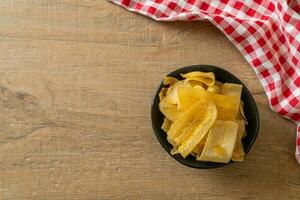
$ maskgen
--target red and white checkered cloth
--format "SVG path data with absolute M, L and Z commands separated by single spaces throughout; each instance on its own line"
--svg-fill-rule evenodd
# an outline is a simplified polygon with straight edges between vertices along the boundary
M 243 55 L 253 68 L 263 86 L 268 98 L 271 109 L 285 117 L 294 121 L 297 123 L 296 158 L 300 164 L 300 52 L 300 0 L 200 0 L 109 0 L 130 10 L 147 16 L 159 21 L 194 20 L 208 20 L 221 30 L 233 43 Z

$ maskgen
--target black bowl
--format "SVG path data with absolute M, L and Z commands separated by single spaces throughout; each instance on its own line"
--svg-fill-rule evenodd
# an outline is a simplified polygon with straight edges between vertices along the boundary
M 179 75 L 182 73 L 186 73 L 194 71 L 214 72 L 216 79 L 221 82 L 235 83 L 243 85 L 242 96 L 242 100 L 244 101 L 244 105 L 245 115 L 248 121 L 248 125 L 246 125 L 247 136 L 243 139 L 243 143 L 245 154 L 247 154 L 250 150 L 257 137 L 259 130 L 259 115 L 257 107 L 255 102 L 251 94 L 245 85 L 235 76 L 229 72 L 219 67 L 208 65 L 195 65 L 181 68 L 170 73 L 166 76 L 171 76 L 181 80 L 183 78 Z M 223 166 L 228 163 L 221 163 L 209 162 L 197 161 L 194 157 L 190 155 L 184 159 L 180 154 L 171 155 L 170 153 L 172 148 L 171 144 L 168 143 L 166 134 L 161 128 L 163 121 L 164 117 L 159 108 L 159 92 L 163 87 L 163 83 L 161 83 L 155 94 L 152 104 L 151 112 L 152 126 L 155 134 L 159 142 L 164 149 L 175 159 L 181 163 L 187 166 L 195 168 L 214 168 Z

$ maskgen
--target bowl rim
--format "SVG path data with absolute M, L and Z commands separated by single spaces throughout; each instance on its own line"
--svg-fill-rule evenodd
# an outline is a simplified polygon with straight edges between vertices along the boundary
M 255 142 L 259 133 L 260 125 L 260 119 L 258 110 L 257 105 L 250 91 L 240 79 L 229 71 L 224 69 L 224 68 L 213 65 L 205 64 L 196 64 L 198 65 L 193 65 L 182 67 L 170 72 L 166 75 L 163 77 L 169 76 L 173 76 L 170 74 L 178 74 L 182 73 L 182 71 L 188 70 L 189 72 L 196 71 L 201 71 L 202 66 L 203 67 L 214 68 L 221 71 L 226 73 L 235 79 L 239 82 L 239 84 L 243 85 L 244 91 L 253 103 L 254 107 L 253 107 L 255 115 L 255 119 L 257 123 L 255 130 L 253 132 L 253 136 L 249 143 L 248 148 L 244 149 L 245 153 L 245 157 L 247 155 Z M 161 147 L 174 159 L 180 163 L 184 165 L 192 168 L 203 169 L 209 169 L 222 167 L 237 162 L 231 161 L 228 163 L 219 163 L 209 162 L 197 161 L 189 162 L 189 160 L 186 160 L 179 156 L 177 154 L 173 155 L 167 149 L 167 148 L 162 140 L 164 139 L 159 136 L 160 134 L 158 131 L 154 126 L 153 117 L 154 111 L 153 111 L 155 104 L 155 100 L 160 91 L 163 86 L 163 78 L 159 85 L 156 89 L 153 98 L 152 96 L 151 107 L 151 116 L 152 128 L 156 137 L 159 142 Z M 199 165 L 199 163 L 213 163 L 216 165 L 209 165 L 203 166 Z M 210 71 L 206 71 L 204 72 L 208 72 Z

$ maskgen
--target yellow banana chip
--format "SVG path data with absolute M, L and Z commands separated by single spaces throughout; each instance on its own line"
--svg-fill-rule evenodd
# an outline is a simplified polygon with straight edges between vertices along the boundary
M 230 96 L 235 96 L 239 98 L 240 100 L 241 96 L 242 88 L 243 86 L 239 84 L 228 83 L 224 83 L 222 87 L 221 88 L 220 94 Z
M 221 86 L 221 91 L 220 93 L 224 95 L 231 96 L 235 96 L 239 98 L 241 98 L 242 88 L 243 86 L 238 84 L 228 83 L 224 83 L 222 87 Z M 244 109 L 243 111 L 244 104 L 242 100 L 240 100 L 240 106 L 239 111 L 238 118 L 241 117 L 244 119 L 246 119 L 244 113 Z
M 246 125 L 247 123 L 248 125 L 247 119 L 244 112 L 244 103 L 241 99 L 240 108 L 238 114 L 238 119 L 243 119 Z
M 203 111 L 203 115 L 200 110 L 196 110 L 200 113 L 197 126 L 195 128 L 190 134 L 190 135 L 178 148 L 179 153 L 184 157 L 188 156 L 197 145 L 205 136 L 208 132 L 212 125 L 213 125 L 217 118 L 217 109 L 214 103 L 210 101 L 207 101 L 205 106 L 202 111 Z M 202 101 L 200 101 L 196 103 L 196 105 L 200 103 L 201 104 L 203 105 Z
M 174 121 L 170 128 L 168 132 L 168 141 L 172 144 L 177 146 L 176 142 L 175 144 L 174 142 L 175 138 L 179 136 L 185 128 L 189 126 L 192 121 L 199 115 L 199 116 L 204 114 L 206 105 L 203 102 L 199 101 L 200 102 L 195 103 L 192 107 L 184 112 L 178 119 Z
M 162 129 L 163 130 L 167 133 L 170 128 L 171 124 L 172 126 L 172 121 L 165 117 L 164 120 L 164 121 L 161 127 Z
M 236 140 L 232 155 L 231 159 L 234 161 L 242 161 L 244 160 L 244 156 L 245 154 L 242 142 L 242 138 L 243 134 L 245 131 L 245 124 L 243 120 L 237 120 L 238 126 L 238 131 Z
M 241 98 L 242 88 L 243 86 L 238 84 L 228 83 L 224 83 L 221 89 L 220 93 L 223 95 L 231 96 L 235 96 L 239 98 L 239 99 Z M 244 105 L 242 100 L 240 100 L 240 104 L 237 116 L 238 119 L 242 119 L 246 120 L 243 109 L 243 105 Z
M 162 113 L 169 119 L 172 121 L 174 121 L 178 119 L 182 114 L 182 112 L 181 111 L 177 109 L 176 105 L 170 104 L 167 102 L 166 101 L 164 97 L 159 104 L 159 108 Z
M 201 155 L 197 156 L 197 160 L 206 161 L 216 162 L 227 163 L 230 161 L 234 147 L 237 135 L 238 129 L 238 124 L 234 122 L 230 121 L 225 121 L 217 120 L 214 125 L 210 131 L 205 145 Z
M 188 83 L 190 83 L 192 87 L 199 87 L 204 88 L 204 84 L 203 83 L 198 81 L 190 80 L 184 79 L 190 82 Z
M 173 77 L 167 76 L 166 78 L 165 76 L 163 83 L 165 86 L 168 85 L 172 85 L 177 82 L 179 81 L 179 80 Z
M 220 88 L 218 86 L 214 85 L 213 86 L 209 86 L 207 89 L 208 92 L 215 93 L 217 94 L 220 93 Z
M 210 72 L 205 72 L 193 71 L 195 72 L 190 72 L 185 74 L 181 74 L 182 77 L 187 79 L 188 80 L 198 81 L 205 84 L 205 85 L 209 86 L 213 86 L 215 83 L 215 77 L 214 73 Z
M 199 85 L 196 85 L 192 87 L 195 89 L 205 89 L 203 87 Z
M 178 94 L 178 89 L 183 88 L 187 88 L 191 87 L 190 83 L 187 81 L 180 81 L 178 82 L 177 82 L 171 86 L 170 87 L 167 92 L 166 95 L 166 100 L 168 103 L 178 105 L 179 101 Z
M 185 140 L 189 138 L 194 131 L 195 131 L 199 124 L 199 120 L 202 120 L 199 118 L 203 117 L 202 114 L 197 116 L 190 122 L 190 124 L 185 128 L 184 128 L 182 132 L 178 137 L 174 138 L 174 140 L 177 145 L 181 145 Z
M 196 102 L 200 100 L 205 101 L 211 101 L 215 103 L 218 110 L 218 119 L 223 120 L 233 120 L 236 118 L 240 103 L 240 99 L 237 97 L 233 96 L 229 96 L 211 93 L 201 88 L 181 88 L 179 91 L 179 101 L 181 105 L 181 107 L 183 111 L 189 108 Z
M 223 85 L 223 83 L 219 81 L 216 80 L 215 83 L 215 85 L 219 87 L 220 89 Z
M 171 153 L 170 151 L 171 155 L 179 154 L 177 153 L 179 153 L 177 148 L 175 148 L 171 149 Z
M 159 93 L 159 97 L 160 101 L 164 98 L 166 94 L 168 89 L 166 88 L 162 88 L 160 92 Z
M 207 135 L 206 133 L 206 135 L 200 142 L 193 150 L 192 153 L 193 153 L 197 156 L 198 154 L 200 156 L 204 148 L 207 138 L 208 133 Z

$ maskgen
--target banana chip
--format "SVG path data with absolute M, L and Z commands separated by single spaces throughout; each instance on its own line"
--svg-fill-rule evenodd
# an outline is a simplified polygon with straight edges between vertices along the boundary
M 177 148 L 175 148 L 171 149 L 171 153 L 170 151 L 171 155 L 179 154 L 177 153 L 179 153 Z
M 199 122 L 198 121 L 200 116 L 198 116 L 194 118 L 187 127 L 183 129 L 181 133 L 178 137 L 174 138 L 174 140 L 177 145 L 181 145 L 190 135 L 196 128 Z
M 174 83 L 179 82 L 179 80 L 173 77 L 167 76 L 166 78 L 165 76 L 163 83 L 165 86 L 168 85 L 173 85 Z
M 234 161 L 242 161 L 244 160 L 244 156 L 245 154 L 242 142 L 242 138 L 243 134 L 245 131 L 245 124 L 243 120 L 237 120 L 238 126 L 238 131 L 236 140 L 234 148 L 231 159 Z
M 203 108 L 204 113 L 203 114 L 198 111 L 198 113 L 200 113 L 197 126 L 196 127 L 190 134 L 190 135 L 178 148 L 179 153 L 185 158 L 186 156 L 192 152 L 192 151 L 197 145 L 205 136 L 216 120 L 217 118 L 217 109 L 215 105 L 215 104 L 210 101 L 207 101 L 204 110 Z M 200 100 L 199 102 L 195 104 L 203 104 Z
M 181 111 L 177 109 L 176 105 L 170 104 L 164 99 L 166 98 L 163 98 L 159 104 L 159 108 L 162 113 L 169 119 L 172 121 L 174 121 L 178 119 L 182 114 L 182 112 Z
M 168 89 L 166 88 L 162 88 L 160 92 L 159 93 L 159 97 L 160 101 L 165 97 Z
M 195 103 L 192 107 L 184 112 L 178 119 L 174 121 L 167 134 L 168 134 L 168 141 L 176 146 L 178 146 L 178 144 L 174 143 L 175 138 L 179 136 L 181 136 L 180 135 L 186 127 L 188 127 L 193 120 L 198 116 L 200 116 L 204 114 L 206 105 L 202 101 L 198 101 L 200 102 Z
M 220 88 L 218 86 L 214 85 L 213 86 L 209 86 L 207 89 L 208 92 L 215 93 L 217 94 L 220 93 Z
M 172 126 L 172 121 L 165 117 L 164 120 L 164 121 L 161 127 L 162 129 L 163 130 L 167 133 L 170 128 L 171 124 Z
M 238 114 L 238 119 L 243 119 L 246 125 L 247 123 L 248 125 L 247 119 L 244 113 L 244 103 L 241 99 L 240 108 Z
M 224 83 L 222 87 L 220 92 L 222 95 L 233 96 L 238 97 L 240 99 L 241 97 L 242 89 L 242 85 L 230 83 Z M 246 120 L 244 113 L 243 106 L 244 104 L 242 100 L 240 100 L 240 102 L 239 111 L 238 109 L 237 119 L 244 119 L 245 121 L 245 123 L 247 123 Z
M 192 87 L 197 87 L 204 88 L 205 87 L 203 83 L 198 81 L 190 80 L 186 79 L 185 80 L 190 82 L 188 83 L 190 83 Z
M 220 89 L 223 85 L 223 83 L 219 81 L 216 80 L 215 83 L 215 85 L 219 87 Z
M 242 86 L 242 85 L 230 83 L 224 83 L 222 87 L 221 86 L 221 91 L 220 93 L 224 95 L 231 96 L 235 96 L 239 98 L 239 99 L 241 98 Z
M 217 94 L 212 93 L 208 92 L 201 88 L 181 88 L 179 91 L 179 101 L 181 105 L 182 110 L 185 110 L 192 106 L 194 103 L 200 100 L 205 101 L 212 101 L 217 106 L 218 112 L 218 119 L 223 120 L 233 120 L 236 118 L 239 108 L 240 103 L 240 99 L 234 96 L 229 96 Z
M 197 156 L 199 155 L 200 156 L 204 148 L 205 144 L 207 140 L 207 137 L 208 133 L 199 143 L 193 150 L 192 153 Z
M 181 88 L 190 88 L 191 86 L 189 82 L 187 81 L 180 81 L 178 82 L 177 82 L 171 86 L 170 87 L 167 91 L 166 94 L 166 101 L 171 104 L 179 105 L 178 90 Z
M 205 145 L 201 155 L 197 156 L 197 160 L 206 161 L 216 162 L 227 163 L 230 161 L 235 144 L 236 139 L 238 131 L 238 124 L 232 121 L 222 121 L 218 120 L 214 125 L 208 135 L 208 137 Z
M 194 72 L 187 73 L 185 74 L 181 74 L 182 77 L 187 79 L 188 80 L 198 81 L 205 84 L 205 85 L 209 86 L 213 86 L 215 83 L 215 77 L 214 73 L 210 72 L 202 72 L 196 71 Z

